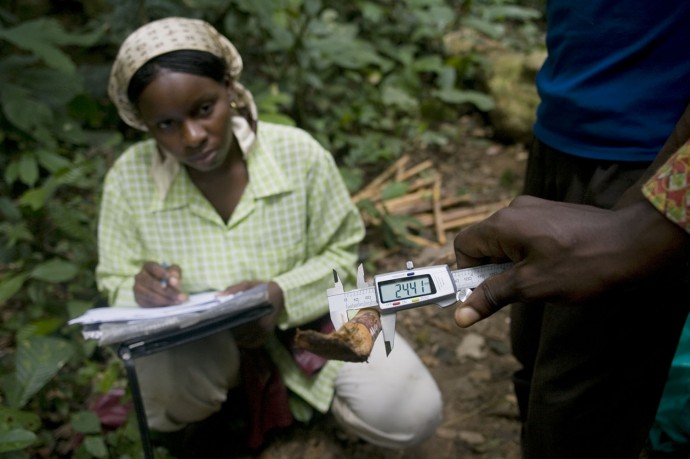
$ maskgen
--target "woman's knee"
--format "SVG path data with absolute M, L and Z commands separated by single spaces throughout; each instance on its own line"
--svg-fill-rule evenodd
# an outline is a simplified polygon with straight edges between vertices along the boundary
M 388 447 L 404 447 L 419 443 L 432 435 L 442 420 L 442 397 L 435 380 L 410 346 L 398 335 L 395 339 L 396 346 L 390 356 L 386 356 L 382 343 L 377 343 L 368 363 L 354 363 L 345 365 L 338 376 L 336 383 L 336 395 L 332 408 L 334 416 L 345 429 L 375 444 Z
M 147 417 L 150 426 L 153 430 L 166 431 L 178 430 L 190 423 L 202 420 L 219 410 L 226 398 L 228 390 L 239 384 L 239 354 L 230 333 L 219 333 L 206 338 L 136 360 L 136 368 Z

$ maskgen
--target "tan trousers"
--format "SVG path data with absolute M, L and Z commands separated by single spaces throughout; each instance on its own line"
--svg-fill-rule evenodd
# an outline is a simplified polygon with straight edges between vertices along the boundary
M 340 371 L 336 380 L 335 396 L 330 410 L 343 429 L 379 446 L 394 448 L 409 446 L 420 442 L 432 435 L 442 419 L 442 404 L 440 391 L 433 378 L 414 351 L 402 336 L 396 335 L 394 351 L 386 358 L 382 336 L 378 339 L 368 363 L 346 363 Z M 136 360 L 136 368 L 150 429 L 164 432 L 176 431 L 191 423 L 203 420 L 219 410 L 229 390 L 240 384 L 239 369 L 239 354 L 231 334 L 225 332 Z

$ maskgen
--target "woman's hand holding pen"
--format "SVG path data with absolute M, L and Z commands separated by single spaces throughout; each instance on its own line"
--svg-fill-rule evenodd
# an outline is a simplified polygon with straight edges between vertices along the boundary
M 135 276 L 134 295 L 137 304 L 142 307 L 158 307 L 172 305 L 182 303 L 188 299 L 188 295 L 184 293 L 180 290 L 182 275 L 181 267 L 174 265 L 161 264 L 151 261 L 146 261 L 140 272 Z

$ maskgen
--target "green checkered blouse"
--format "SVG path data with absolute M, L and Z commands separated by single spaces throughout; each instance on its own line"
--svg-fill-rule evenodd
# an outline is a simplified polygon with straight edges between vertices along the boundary
M 96 272 L 99 289 L 106 294 L 112 305 L 135 305 L 133 294 L 134 278 L 146 260 L 178 264 L 183 269 L 182 290 L 191 293 L 222 289 L 244 280 L 273 280 L 283 289 L 286 309 L 278 324 L 283 329 L 299 326 L 328 312 L 326 289 L 332 286 L 332 270 L 336 269 L 345 283 L 353 284 L 358 243 L 364 238 L 364 227 L 331 155 L 308 134 L 300 129 L 260 122 L 257 141 L 247 158 L 249 182 L 239 203 L 228 222 L 224 222 L 190 180 L 184 168 L 180 168 L 165 195 L 160 197 L 151 175 L 152 157 L 158 152 L 152 139 L 135 144 L 121 155 L 106 176 L 98 229 L 99 261 Z M 267 349 L 280 370 L 288 387 L 321 412 L 326 412 L 332 399 L 334 380 L 341 362 L 329 362 L 316 377 L 308 378 L 296 366 L 287 350 L 275 338 L 268 341 Z

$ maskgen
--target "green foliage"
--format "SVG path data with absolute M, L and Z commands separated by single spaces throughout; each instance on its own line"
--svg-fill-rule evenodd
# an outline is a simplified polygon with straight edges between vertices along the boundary
M 297 125 L 309 131 L 333 153 L 352 192 L 359 188 L 370 174 L 406 152 L 443 144 L 448 136 L 436 126 L 470 111 L 490 111 L 494 102 L 472 83 L 481 55 L 449 56 L 442 41 L 446 33 L 467 26 L 495 38 L 516 43 L 535 43 L 537 11 L 506 0 L 356 0 L 345 2 L 330 0 L 114 0 L 59 2 L 35 0 L 0 5 L 0 226 L 0 414 L 0 454 L 4 457 L 34 457 L 36 449 L 55 451 L 60 440 L 52 430 L 64 429 L 83 435 L 83 442 L 62 447 L 61 457 L 141 457 L 136 421 L 132 415 L 122 428 L 105 433 L 97 417 L 84 403 L 94 396 L 125 385 L 120 361 L 111 353 L 86 341 L 66 322 L 100 301 L 94 280 L 98 203 L 103 176 L 118 153 L 142 135 L 122 125 L 106 94 L 108 73 L 119 44 L 133 29 L 150 20 L 172 15 L 202 18 L 212 23 L 237 45 L 246 66 L 241 80 L 253 91 L 262 120 Z M 399 243 L 412 223 L 403 217 L 375 214 L 382 223 L 383 240 L 389 247 Z M 405 192 L 404 183 L 386 190 L 389 197 Z M 74 6 L 81 6 L 82 15 L 70 13 Z M 377 212 L 363 202 L 362 212 Z
M 12 408 L 0 407 L 0 453 L 22 449 L 32 444 L 37 438 L 34 432 L 38 430 L 41 424 L 39 417 L 35 414 Z
M 15 375 L 9 374 L 4 376 L 2 383 L 7 402 L 10 407 L 19 408 L 23 407 L 33 395 L 37 393 L 65 364 L 72 354 L 73 350 L 69 342 L 57 338 L 41 336 L 32 336 L 26 339 L 20 339 L 17 345 L 17 350 L 15 359 L 16 371 Z

